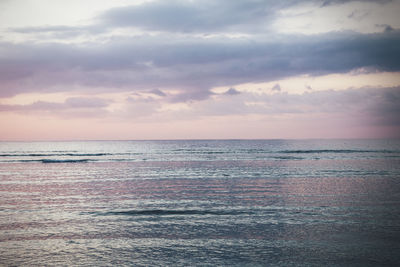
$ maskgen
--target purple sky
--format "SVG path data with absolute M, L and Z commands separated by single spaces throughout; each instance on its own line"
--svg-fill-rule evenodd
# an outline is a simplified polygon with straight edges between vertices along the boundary
M 334 0 L 319 1 L 231 0 L 114 1 L 96 0 L 15 0 L 0 2 L 0 140 L 144 139 L 249 138 L 400 138 L 400 1 L 356 1 Z

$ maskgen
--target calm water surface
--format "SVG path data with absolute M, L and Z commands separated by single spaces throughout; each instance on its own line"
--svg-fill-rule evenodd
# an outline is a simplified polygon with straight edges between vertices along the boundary
M 279 140 L 249 141 L 160 141 L 24 142 L 0 142 L 0 266 L 217 266 L 398 266 L 400 262 L 400 142 L 393 140 L 319 140 L 293 141 Z

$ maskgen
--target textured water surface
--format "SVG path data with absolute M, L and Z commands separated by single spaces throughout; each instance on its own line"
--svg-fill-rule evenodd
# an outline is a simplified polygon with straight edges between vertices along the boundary
M 38 142 L 0 143 L 0 265 L 11 266 L 108 266 L 112 265 L 129 266 L 213 266 L 217 265 L 254 266 L 397 266 L 400 262 L 400 142 L 391 140 L 316 140 L 294 141 L 277 140 L 251 141 L 232 140 L 228 141 L 170 141 Z

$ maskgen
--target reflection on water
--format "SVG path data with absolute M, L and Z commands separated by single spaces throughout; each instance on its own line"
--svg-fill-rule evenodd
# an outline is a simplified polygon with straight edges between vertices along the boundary
M 250 160 L 246 159 L 226 160 L 179 160 L 126 162 L 62 163 L 46 164 L 37 162 L 0 164 L 0 247 L 1 263 L 7 265 L 65 265 L 124 265 L 147 266 L 183 265 L 288 266 L 293 265 L 318 266 L 325 265 L 366 266 L 397 265 L 400 261 L 400 193 L 399 158 L 344 158 L 340 157 L 332 159 L 310 160 Z

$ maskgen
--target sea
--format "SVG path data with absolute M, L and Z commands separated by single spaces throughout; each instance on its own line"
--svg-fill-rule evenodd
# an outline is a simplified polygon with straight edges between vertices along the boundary
M 81 141 L 59 142 L 0 142 L 0 266 L 400 266 L 400 140 L 175 140 L 171 141 Z

